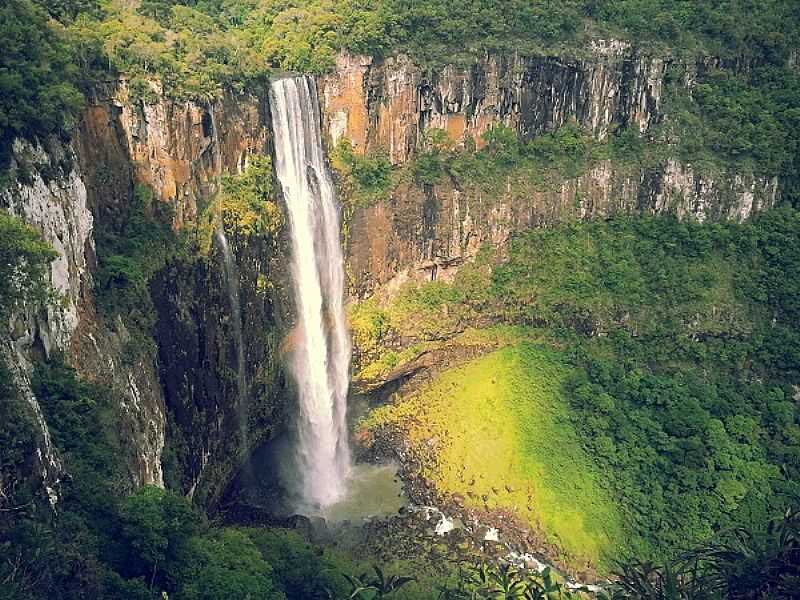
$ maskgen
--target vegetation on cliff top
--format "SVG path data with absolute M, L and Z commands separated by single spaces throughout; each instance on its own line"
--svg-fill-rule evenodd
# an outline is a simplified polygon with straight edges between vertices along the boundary
M 680 86 L 668 112 L 673 113 L 665 140 L 676 148 L 682 159 L 696 164 L 736 164 L 762 174 L 783 176 L 794 194 L 798 161 L 798 77 L 789 64 L 799 43 L 800 15 L 795 4 L 786 0 L 709 2 L 649 0 L 571 0 L 564 2 L 508 0 L 489 2 L 431 0 L 423 3 L 400 0 L 299 0 L 287 3 L 270 0 L 146 0 L 131 3 L 112 0 L 66 0 L 56 3 L 33 0 L 12 0 L 2 9 L 0 67 L 0 138 L 7 162 L 9 142 L 16 136 L 33 137 L 66 132 L 72 127 L 85 90 L 112 73 L 128 76 L 133 94 L 146 102 L 153 98 L 148 79 L 159 79 L 167 96 L 208 102 L 224 87 L 240 91 L 263 84 L 273 69 L 321 73 L 333 70 L 337 53 L 346 51 L 379 55 L 406 52 L 423 65 L 470 61 L 489 52 L 581 54 L 590 37 L 631 39 L 645 49 L 679 55 L 671 81 L 684 82 L 679 63 L 692 66 L 697 55 L 720 57 L 713 69 L 700 68 L 695 92 L 690 95 Z M 436 164 L 428 162 L 420 167 L 421 180 L 436 176 Z M 354 173 L 385 179 L 376 163 L 368 174 L 356 168 Z

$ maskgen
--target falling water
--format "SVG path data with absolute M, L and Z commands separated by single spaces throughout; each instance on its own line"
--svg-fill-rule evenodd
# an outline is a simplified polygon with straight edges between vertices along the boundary
M 321 142 L 317 94 L 313 79 L 306 77 L 278 79 L 271 84 L 270 95 L 275 142 L 276 170 L 288 208 L 293 254 L 292 274 L 298 314 L 298 342 L 294 348 L 291 368 L 298 387 L 299 401 L 297 459 L 302 481 L 301 494 L 306 504 L 325 508 L 343 498 L 351 463 L 347 437 L 346 410 L 350 348 L 344 313 L 344 274 L 340 235 L 339 214 L 332 181 L 326 165 Z
M 231 250 L 222 224 L 218 225 L 214 234 L 222 254 L 225 279 L 231 314 L 232 325 L 237 357 L 237 385 L 238 415 L 241 440 L 241 448 L 247 448 L 247 389 L 245 356 L 238 270 L 234 256 Z M 213 147 L 214 165 L 220 175 L 217 179 L 217 186 L 221 184 L 221 175 L 224 169 L 221 153 L 221 134 L 217 124 L 213 102 L 207 106 L 211 124 L 211 134 Z
M 246 369 L 244 348 L 238 271 L 235 260 L 222 226 L 220 225 L 214 233 L 222 253 L 224 274 L 230 307 L 233 332 L 237 356 L 237 385 L 239 424 L 243 447 L 246 447 L 246 399 L 247 395 L 246 386 Z

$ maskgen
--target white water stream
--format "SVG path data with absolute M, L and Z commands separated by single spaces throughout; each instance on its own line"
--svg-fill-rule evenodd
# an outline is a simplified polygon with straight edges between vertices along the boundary
M 245 354 L 239 282 L 239 274 L 234 255 L 230 248 L 227 237 L 221 224 L 216 230 L 214 234 L 222 254 L 224 274 L 231 314 L 231 321 L 237 356 L 237 387 L 239 428 L 242 439 L 242 447 L 247 448 L 247 387 Z
M 350 344 L 344 312 L 344 278 L 343 257 L 340 242 L 340 216 L 333 185 L 322 148 L 317 92 L 314 80 L 305 76 L 273 80 L 270 91 L 271 108 L 275 142 L 276 169 L 288 210 L 292 247 L 292 279 L 298 314 L 296 343 L 292 349 L 291 371 L 297 385 L 299 405 L 297 425 L 298 440 L 296 454 L 301 496 L 308 507 L 325 509 L 344 497 L 351 464 L 346 421 L 346 404 L 349 381 Z

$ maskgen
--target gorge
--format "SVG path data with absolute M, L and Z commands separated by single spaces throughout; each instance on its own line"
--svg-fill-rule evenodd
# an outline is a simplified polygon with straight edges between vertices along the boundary
M 780 598 L 792 580 L 764 575 L 799 564 L 794 532 L 800 476 L 800 289 L 798 14 L 786 0 L 756 5 L 641 2 L 395 2 L 226 0 L 122 2 L 9 0 L 0 15 L 0 335 L 0 598 L 375 598 L 490 597 L 505 580 L 528 594 L 597 594 L 597 587 L 575 593 L 573 582 L 601 585 L 624 598 L 645 598 L 620 585 L 651 564 L 642 581 L 693 582 L 692 564 L 717 587 L 702 598 L 732 597 L 734 571 L 697 552 L 747 536 L 773 544 L 747 585 Z

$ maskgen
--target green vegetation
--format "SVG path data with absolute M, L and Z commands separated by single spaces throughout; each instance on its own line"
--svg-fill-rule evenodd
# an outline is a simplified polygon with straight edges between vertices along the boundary
M 347 138 L 341 138 L 332 154 L 331 161 L 339 176 L 338 182 L 342 197 L 347 199 L 352 206 L 367 206 L 385 198 L 394 186 L 391 163 L 382 153 L 367 155 L 356 154 Z
M 10 311 L 23 301 L 33 305 L 43 302 L 49 297 L 49 289 L 44 280 L 49 264 L 57 255 L 54 251 L 33 228 L 4 210 L 0 210 L 0 317 L 7 317 Z
M 542 347 L 524 344 L 496 351 L 465 366 L 446 371 L 432 386 L 400 402 L 375 410 L 361 426 L 366 429 L 384 426 L 399 427 L 420 455 L 421 475 L 433 482 L 441 492 L 465 496 L 465 505 L 491 509 L 511 509 L 559 546 L 567 563 L 574 566 L 605 564 L 623 542 L 620 518 L 602 482 L 601 472 L 594 467 L 582 448 L 569 417 L 568 405 L 560 389 L 570 373 L 559 354 Z
M 602 600 L 704 600 L 769 598 L 780 599 L 793 597 L 800 581 L 800 514 L 791 510 L 783 516 L 764 524 L 750 524 L 748 528 L 725 531 L 709 544 L 691 549 L 679 559 L 660 566 L 644 561 L 634 561 L 619 565 L 614 581 L 596 596 Z M 586 590 L 566 591 L 549 569 L 536 576 L 508 565 L 493 567 L 483 564 L 464 572 L 455 588 L 448 588 L 448 594 L 439 597 L 458 599 L 520 598 L 542 600 L 549 598 L 585 598 Z
M 797 467 L 800 463 L 800 416 L 792 399 L 800 372 L 800 342 L 797 281 L 800 270 L 800 212 L 786 208 L 773 211 L 748 224 L 704 225 L 665 218 L 617 218 L 609 221 L 566 225 L 521 236 L 512 243 L 507 261 L 492 266 L 485 256 L 461 272 L 452 286 L 437 282 L 402 291 L 396 302 L 383 306 L 372 303 L 356 319 L 356 343 L 377 349 L 390 344 L 396 356 L 406 348 L 446 339 L 454 346 L 461 344 L 459 330 L 492 322 L 528 327 L 532 336 L 564 349 L 573 369 L 557 384 L 570 409 L 567 414 L 593 467 L 603 473 L 624 521 L 628 550 L 643 558 L 669 556 L 725 527 L 768 520 L 799 496 Z M 467 369 L 476 368 L 470 387 L 476 390 L 500 368 L 493 363 L 481 372 L 479 365 L 443 373 L 432 406 L 461 396 L 467 405 L 474 392 L 459 393 Z M 381 352 L 365 353 L 366 372 L 381 362 Z M 409 297 L 431 300 L 405 309 Z M 464 493 L 464 485 L 446 485 L 445 491 Z M 537 366 L 526 375 L 540 383 Z M 500 335 L 494 344 L 510 343 Z M 508 374 L 507 386 L 517 380 Z M 437 471 L 431 477 L 442 485 Z
M 284 222 L 284 218 L 273 188 L 273 175 L 271 158 L 267 156 L 251 156 L 243 173 L 222 175 L 220 192 L 211 199 L 198 220 L 196 245 L 201 255 L 208 256 L 212 248 L 214 232 L 221 226 L 227 234 L 247 238 L 251 236 L 258 236 L 275 240 Z
M 581 175 L 593 162 L 608 157 L 613 148 L 607 143 L 599 143 L 587 132 L 571 121 L 556 131 L 538 136 L 527 142 L 521 141 L 514 130 L 504 125 L 497 125 L 482 135 L 482 148 L 477 149 L 474 140 L 468 139 L 462 148 L 454 148 L 445 131 L 433 129 L 426 132 L 426 149 L 415 159 L 414 174 L 417 182 L 424 185 L 433 185 L 448 178 L 461 187 L 471 187 L 493 195 L 498 195 L 510 185 L 515 189 L 527 191 L 545 187 L 550 183 Z M 637 156 L 628 156 L 627 160 L 635 160 Z
M 663 131 L 656 134 L 677 141 L 678 156 L 686 162 L 706 168 L 717 169 L 734 166 L 739 169 L 761 175 L 781 177 L 786 195 L 791 198 L 797 193 L 797 171 L 800 143 L 800 78 L 796 72 L 781 66 L 767 65 L 737 74 L 728 70 L 711 69 L 701 74 L 690 97 L 682 83 L 686 73 L 680 68 L 674 67 L 668 72 L 667 85 L 668 92 L 665 110 L 671 115 L 671 122 L 663 126 Z
M 274 237 L 282 226 L 283 220 L 281 212 L 273 191 L 273 175 L 271 158 L 263 156 L 252 156 L 243 174 L 223 176 L 220 203 L 223 225 L 227 231 L 239 233 L 245 236 L 256 235 L 266 235 Z
M 46 12 L 29 0 L 7 0 L 0 9 L 0 168 L 4 168 L 10 156 L 11 143 L 15 137 L 30 137 L 64 133 L 74 125 L 77 111 L 83 104 L 83 96 L 79 89 L 80 72 L 74 60 L 73 50 L 61 29 L 49 26 Z
M 95 291 L 98 305 L 107 317 L 123 316 L 132 337 L 131 352 L 136 354 L 152 343 L 151 333 L 155 322 L 155 312 L 149 290 L 149 284 L 154 275 L 184 250 L 184 243 L 171 228 L 172 221 L 168 205 L 157 201 L 149 189 L 139 185 L 136 190 L 132 202 L 125 206 L 121 215 L 104 215 L 95 231 L 98 261 L 98 268 L 95 278 Z
M 151 78 L 160 79 L 168 95 L 182 99 L 208 100 L 217 96 L 221 85 L 243 92 L 251 85 L 265 80 L 268 69 L 254 37 L 255 33 L 228 26 L 224 19 L 201 11 L 191 6 L 165 0 L 144 2 L 137 9 L 128 3 L 112 2 L 104 5 L 103 16 L 99 20 L 83 14 L 70 25 L 69 30 L 84 62 L 94 64 L 105 60 L 110 68 L 129 77 L 133 88 L 146 89 L 146 81 Z

